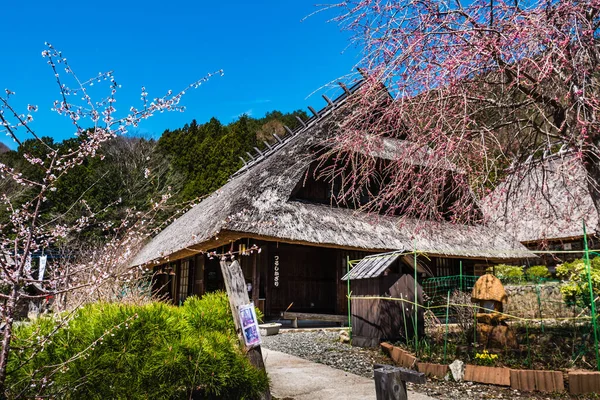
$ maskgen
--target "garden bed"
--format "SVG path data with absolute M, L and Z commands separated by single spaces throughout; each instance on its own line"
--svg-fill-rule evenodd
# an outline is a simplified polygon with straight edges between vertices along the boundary
M 554 370 L 566 371 L 573 369 L 586 369 L 595 370 L 595 355 L 593 333 L 589 327 L 584 325 L 563 325 L 558 323 L 550 326 L 546 323 L 543 328 L 539 323 L 532 326 L 510 324 L 517 337 L 519 349 L 488 349 L 489 353 L 496 357 L 487 365 L 519 369 Z M 443 363 L 457 358 L 469 363 L 477 363 L 476 355 L 483 353 L 483 345 L 474 346 L 465 343 L 469 341 L 460 337 L 458 332 L 451 333 L 450 329 L 446 346 L 446 360 L 444 360 L 444 335 L 423 339 L 420 344 L 419 359 L 424 362 Z M 406 348 L 414 351 L 414 346 Z
M 384 355 L 380 349 L 363 349 L 340 343 L 338 332 L 318 331 L 314 332 L 287 332 L 263 338 L 263 345 L 269 349 L 283 352 L 366 377 L 373 378 L 373 363 L 393 364 L 392 360 Z M 463 399 L 467 400 L 488 399 L 576 399 L 567 393 L 554 394 L 527 392 L 506 387 L 480 384 L 472 382 L 454 382 L 441 379 L 429 378 L 425 385 L 417 385 L 407 384 L 410 390 L 428 395 L 440 400 L 450 400 Z

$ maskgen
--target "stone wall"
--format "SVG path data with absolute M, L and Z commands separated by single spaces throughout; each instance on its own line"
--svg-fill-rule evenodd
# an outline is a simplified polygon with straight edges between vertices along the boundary
M 530 284 L 532 285 L 506 285 L 505 289 L 508 296 L 508 302 L 504 307 L 504 312 L 508 314 L 524 318 L 531 318 L 535 319 L 540 318 L 537 290 L 538 285 Z M 557 282 L 553 282 L 539 285 L 541 308 L 543 318 L 560 318 L 573 317 L 574 313 L 573 308 L 566 305 L 560 292 L 561 283 Z

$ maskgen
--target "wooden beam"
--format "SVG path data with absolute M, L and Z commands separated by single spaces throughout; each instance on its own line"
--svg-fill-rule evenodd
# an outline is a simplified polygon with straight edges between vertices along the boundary
M 361 75 L 364 79 L 368 78 L 368 74 L 366 72 L 363 68 L 357 67 L 357 70 Z
M 333 106 L 334 104 L 329 97 L 323 94 L 322 96 L 324 100 L 328 103 L 329 106 Z
M 220 264 L 229 300 L 230 306 L 233 316 L 236 332 L 240 341 L 251 364 L 255 367 L 264 371 L 265 367 L 260 346 L 250 348 L 246 348 L 244 339 L 238 310 L 240 306 L 249 304 L 250 302 L 245 281 L 241 267 L 237 260 L 231 262 L 222 260 Z M 261 394 L 261 400 L 271 400 L 271 394 L 268 387 L 265 392 Z
M 325 314 L 313 313 L 289 312 L 287 311 L 281 313 L 281 318 L 288 320 L 316 320 L 323 321 L 336 322 L 343 323 L 348 321 L 348 316 L 344 315 Z
M 261 150 L 256 147 L 252 147 L 261 155 L 259 156 L 263 156 L 264 158 L 264 155 L 261 151 Z
M 319 115 L 313 107 L 309 106 L 308 105 L 309 110 L 313 113 L 314 116 L 318 118 L 319 116 Z
M 284 125 L 284 129 L 285 129 L 287 133 L 293 136 L 294 134 L 293 132 L 288 126 Z
M 297 115 L 295 116 L 296 118 L 301 124 L 304 128 L 306 127 L 306 123 Z
M 347 95 L 350 95 L 351 93 L 347 87 L 343 82 L 338 82 L 338 84 L 344 91 Z

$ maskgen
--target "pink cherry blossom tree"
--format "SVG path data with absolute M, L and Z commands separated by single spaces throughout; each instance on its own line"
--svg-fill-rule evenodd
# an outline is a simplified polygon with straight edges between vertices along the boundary
M 343 177 L 342 198 L 351 199 L 369 193 L 370 201 L 362 206 L 375 210 L 433 219 L 470 220 L 482 218 L 474 209 L 471 192 L 483 199 L 512 170 L 521 174 L 509 174 L 514 184 L 505 185 L 503 190 L 519 190 L 519 180 L 525 169 L 543 166 L 542 159 L 553 158 L 567 165 L 559 170 L 569 176 L 578 164 L 585 169 L 584 179 L 598 213 L 600 209 L 600 133 L 598 115 L 600 104 L 600 1 L 473 0 L 350 0 L 326 7 L 338 11 L 333 21 L 351 33 L 352 41 L 363 53 L 359 64 L 367 81 L 347 103 L 337 122 L 338 134 L 331 142 L 332 150 L 326 157 L 336 159 L 323 174 Z M 385 137 L 407 139 L 398 160 L 382 163 L 374 156 L 386 149 Z M 535 190 L 543 192 L 545 186 L 542 179 Z M 454 176 L 455 183 L 448 186 L 448 175 Z
M 150 210 L 146 214 L 131 209 L 120 226 L 110 227 L 114 238 L 100 248 L 90 251 L 86 259 L 66 257 L 48 261 L 44 276 L 32 269 L 31 255 L 45 248 L 56 248 L 68 238 L 77 234 L 89 224 L 100 211 L 89 208 L 74 224 L 64 224 L 59 217 L 50 221 L 41 219 L 41 212 L 49 194 L 56 190 L 56 183 L 87 159 L 101 156 L 99 151 L 105 144 L 158 112 L 169 111 L 184 111 L 180 102 L 186 91 L 200 86 L 215 74 L 209 74 L 178 92 L 170 91 L 161 97 L 150 98 L 144 87 L 141 92 L 141 107 L 132 107 L 125 113 L 119 113 L 116 108 L 116 94 L 120 88 L 112 72 L 102 73 L 88 80 L 80 80 L 65 57 L 49 43 L 41 54 L 49 65 L 57 84 L 58 99 L 53 103 L 53 111 L 71 121 L 75 134 L 80 138 L 78 146 L 68 150 L 55 149 L 42 140 L 32 123 L 37 106 L 30 105 L 24 110 L 19 110 L 11 104 L 16 92 L 6 89 L 0 100 L 0 128 L 16 142 L 20 144 L 25 139 L 34 139 L 47 148 L 45 159 L 24 153 L 27 161 L 39 170 L 40 180 L 33 180 L 7 165 L 0 164 L 0 174 L 3 180 L 29 189 L 24 193 L 33 193 L 30 198 L 16 200 L 4 190 L 1 201 L 8 211 L 8 217 L 0 228 L 0 307 L 2 327 L 1 333 L 2 341 L 0 352 L 0 392 L 4 393 L 7 363 L 11 347 L 11 339 L 17 310 L 23 303 L 50 297 L 63 300 L 66 294 L 76 292 L 80 297 L 95 298 L 96 293 L 106 290 L 106 283 L 117 281 L 122 283 L 133 282 L 142 271 L 130 269 L 128 264 L 143 239 L 150 233 L 146 228 L 153 216 L 167 199 L 168 195 L 155 200 Z M 100 100 L 91 99 L 91 88 L 94 84 L 107 86 L 108 95 Z M 70 314 L 64 313 L 56 316 L 58 326 L 66 322 Z M 49 337 L 42 337 L 38 344 L 41 349 Z M 147 177 L 152 171 L 146 171 Z

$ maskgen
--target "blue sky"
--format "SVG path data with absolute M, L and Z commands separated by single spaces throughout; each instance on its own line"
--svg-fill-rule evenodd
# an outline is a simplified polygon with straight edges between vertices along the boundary
M 5 2 L 0 6 L 3 22 L 0 28 L 3 40 L 0 67 L 0 88 L 8 88 L 16 92 L 15 105 L 37 104 L 40 108 L 33 126 L 38 134 L 52 136 L 59 140 L 73 136 L 73 130 L 66 119 L 55 115 L 49 111 L 58 93 L 51 71 L 41 56 L 46 40 L 62 51 L 80 78 L 88 78 L 102 71 L 113 70 L 117 81 L 122 87 L 117 96 L 117 107 L 121 112 L 139 104 L 140 89 L 144 84 L 151 97 L 161 95 L 169 89 L 178 90 L 209 72 L 222 69 L 226 74 L 187 94 L 183 103 L 188 108 L 185 113 L 169 113 L 157 115 L 141 124 L 139 134 L 158 136 L 167 128 L 176 128 L 193 119 L 204 122 L 214 115 L 226 124 L 244 112 L 259 117 L 272 110 L 290 111 L 310 105 L 318 109 L 324 104 L 320 93 L 334 94 L 331 90 L 308 96 L 327 83 L 351 72 L 357 60 L 357 50 L 348 47 L 347 35 L 334 23 L 326 23 L 335 13 L 327 12 L 302 20 L 317 9 L 314 0 L 246 1 L 122 1 L 54 1 Z M 1 137 L 1 141 L 14 148 L 8 137 Z

